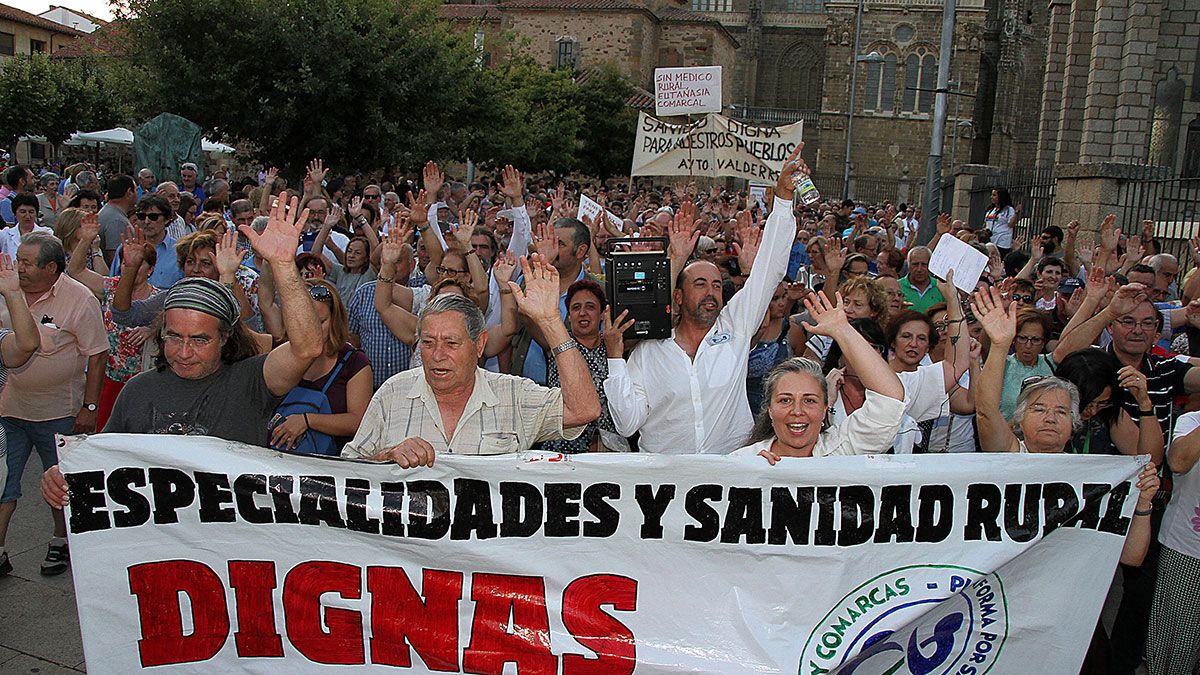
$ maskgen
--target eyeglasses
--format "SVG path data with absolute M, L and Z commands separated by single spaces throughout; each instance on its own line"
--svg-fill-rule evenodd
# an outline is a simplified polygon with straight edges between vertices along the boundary
M 1039 336 L 1017 335 L 1015 338 L 1016 342 L 1023 344 L 1040 344 L 1044 342 L 1046 338 Z
M 309 294 L 312 299 L 320 301 L 327 301 L 332 299 L 332 293 L 327 287 L 318 284 L 309 287 Z
M 200 336 L 189 338 L 172 333 L 164 332 L 161 336 L 165 345 L 177 348 L 185 346 L 189 346 L 195 349 L 201 349 L 206 348 L 214 342 L 215 338 L 208 336 Z
M 951 322 L 943 320 L 944 321 L 936 321 L 932 324 L 934 328 L 938 331 L 945 331 L 949 326 Z
M 1154 319 L 1146 319 L 1139 321 L 1127 317 L 1114 321 L 1125 330 L 1132 330 L 1136 327 L 1140 327 L 1144 332 L 1151 332 L 1157 330 L 1158 322 Z
M 453 274 L 456 275 L 464 274 L 468 273 L 468 270 L 448 268 L 440 265 L 436 267 L 436 270 L 439 274 L 444 276 Z
M 152 222 L 156 222 L 165 218 L 165 214 L 154 212 L 138 212 L 134 214 L 135 218 L 145 220 Z
M 1026 304 L 1030 304 L 1034 302 L 1035 298 L 1034 294 L 1013 294 L 1012 298 L 1016 302 Z

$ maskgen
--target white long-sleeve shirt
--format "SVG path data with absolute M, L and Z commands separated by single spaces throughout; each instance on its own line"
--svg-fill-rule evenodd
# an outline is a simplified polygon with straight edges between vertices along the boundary
M 641 429 L 640 451 L 669 454 L 726 454 L 743 445 L 753 421 L 747 398 L 746 381 L 750 344 L 768 308 L 772 295 L 785 274 L 795 230 L 792 201 L 776 198 L 756 259 L 743 289 L 725 306 L 697 350 L 693 361 L 673 338 L 641 342 L 627 360 L 609 359 L 609 376 L 603 383 L 617 432 L 626 437 Z

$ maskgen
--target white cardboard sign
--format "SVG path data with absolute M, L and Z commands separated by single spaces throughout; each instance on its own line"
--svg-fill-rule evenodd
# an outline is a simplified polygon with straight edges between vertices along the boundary
M 721 113 L 722 106 L 721 83 L 721 66 L 708 66 L 704 67 L 672 68 L 656 68 L 655 73 L 656 115 L 675 115 L 714 112 Z

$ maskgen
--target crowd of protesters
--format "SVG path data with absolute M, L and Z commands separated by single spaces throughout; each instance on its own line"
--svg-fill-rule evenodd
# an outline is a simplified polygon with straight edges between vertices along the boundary
M 1194 673 L 1200 648 L 1200 480 L 1192 469 L 1200 455 L 1200 359 L 1200 237 L 1191 242 L 1192 267 L 1180 278 L 1179 261 L 1162 251 L 1150 222 L 1127 237 L 1113 217 L 1085 229 L 1077 222 L 1047 227 L 1030 242 L 1014 235 L 1022 213 L 1002 187 L 977 228 L 941 215 L 932 241 L 918 245 L 918 211 L 904 204 L 824 201 L 806 207 L 793 198 L 793 184 L 808 171 L 796 149 L 765 198 L 734 189 L 530 179 L 512 167 L 473 183 L 450 179 L 431 161 L 416 176 L 334 176 L 315 159 L 293 193 L 274 168 L 237 181 L 221 173 L 199 184 L 197 166 L 182 165 L 178 182 L 158 182 L 152 171 L 103 176 L 82 164 L 60 175 L 9 166 L 0 196 L 0 293 L 4 299 L 0 410 L 7 459 L 0 467 L 0 576 L 13 570 L 2 544 L 20 495 L 21 474 L 35 449 L 45 470 L 41 490 L 56 514 L 43 574 L 59 574 L 70 566 L 62 512 L 67 490 L 56 467 L 55 434 L 110 432 L 208 435 L 291 451 L 393 460 L 403 467 L 430 465 L 442 453 L 499 454 L 534 448 L 560 452 L 734 453 L 771 463 L 838 454 L 988 452 L 1147 455 L 1122 562 L 1123 596 L 1111 635 L 1098 625 L 1084 671 L 1131 673 L 1145 660 L 1152 674 Z M 611 239 L 666 237 L 674 286 L 674 331 L 667 340 L 626 341 L 631 319 L 613 311 L 605 292 L 605 255 Z M 988 267 L 970 295 L 930 273 L 931 258 L 945 238 L 957 238 L 988 256 Z M 616 217 L 575 218 L 586 195 Z

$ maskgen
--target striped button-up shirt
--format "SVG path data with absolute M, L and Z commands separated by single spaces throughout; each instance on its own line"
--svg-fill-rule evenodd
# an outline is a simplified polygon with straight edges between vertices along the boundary
M 408 438 L 419 437 L 430 443 L 436 452 L 475 455 L 493 455 L 528 450 L 535 442 L 579 436 L 584 427 L 563 429 L 563 397 L 560 389 L 544 387 L 522 377 L 492 372 L 476 367 L 473 390 L 454 429 L 448 434 L 434 394 L 427 383 L 423 369 L 413 369 L 391 377 L 372 397 L 355 437 L 343 448 L 342 457 L 369 457 Z
M 372 281 L 362 285 L 357 289 L 347 305 L 347 309 L 350 331 L 359 337 L 361 349 L 365 352 L 372 366 L 373 389 L 378 390 L 388 378 L 410 368 L 412 355 L 412 349 L 393 335 L 375 308 L 374 301 L 377 282 Z M 414 300 L 413 313 L 419 312 L 421 304 L 428 294 L 419 294 L 420 289 L 414 289 Z

